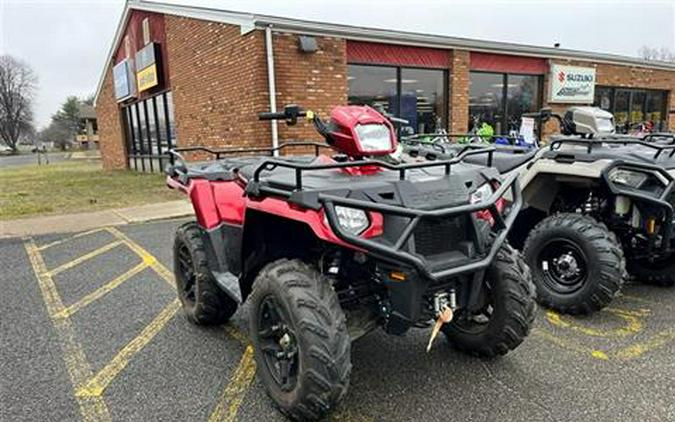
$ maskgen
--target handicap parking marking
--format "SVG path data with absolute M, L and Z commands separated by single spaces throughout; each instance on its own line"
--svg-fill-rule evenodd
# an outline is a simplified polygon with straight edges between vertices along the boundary
M 77 397 L 100 397 L 113 380 L 125 369 L 131 359 L 139 352 L 165 327 L 167 323 L 176 313 L 180 308 L 180 304 L 178 299 L 174 299 L 170 304 L 161 311 L 153 321 L 148 324 L 139 334 L 117 353 L 115 357 L 107 364 L 83 386 L 77 389 L 75 393 Z
M 220 396 L 211 414 L 208 419 L 209 422 L 226 422 L 235 421 L 240 407 L 246 394 L 249 390 L 256 373 L 256 365 L 253 357 L 254 349 L 249 343 L 246 348 L 242 357 L 230 380 L 225 387 Z
M 58 274 L 75 267 L 93 258 L 103 254 L 113 249 L 122 244 L 122 241 L 114 241 L 103 246 L 97 249 L 61 265 L 56 268 L 49 270 L 49 275 L 53 277 Z
M 91 293 L 83 297 L 73 304 L 65 308 L 54 316 L 60 318 L 68 317 L 90 304 L 106 295 L 149 266 L 144 262 L 142 262 Z
M 570 316 L 561 315 L 554 311 L 546 311 L 545 318 L 550 327 L 554 327 L 566 334 L 575 334 L 576 336 L 557 333 L 546 327 L 533 329 L 533 334 L 553 344 L 578 354 L 604 361 L 626 361 L 639 358 L 649 352 L 675 341 L 675 327 L 660 331 L 644 340 L 636 339 L 639 334 L 645 335 L 649 325 L 649 319 L 653 317 L 652 310 L 645 306 L 657 304 L 650 300 L 623 294 L 624 299 L 637 303 L 639 307 L 608 307 L 598 312 L 608 314 L 620 321 L 620 326 L 604 327 L 593 326 L 591 321 Z M 587 345 L 586 341 L 579 339 L 579 336 L 588 339 L 597 339 L 616 342 L 624 339 L 624 344 L 594 348 Z
M 549 323 L 557 327 L 564 328 L 592 337 L 607 338 L 617 338 L 631 336 L 643 331 L 645 318 L 650 315 L 651 310 L 643 308 L 636 310 L 629 310 L 611 307 L 603 309 L 603 312 L 611 314 L 621 320 L 623 325 L 612 328 L 597 328 L 584 324 L 579 320 L 550 310 L 546 312 L 546 318 Z
M 52 278 L 49 274 L 43 259 L 33 239 L 24 239 L 24 245 L 39 285 L 48 314 L 58 337 L 67 371 L 74 391 L 81 387 L 94 375 L 82 347 L 77 338 L 74 327 L 69 318 L 60 318 L 54 317 L 65 308 Z M 75 397 L 84 421 L 99 421 L 103 422 L 112 421 L 106 402 L 100 397 Z
M 37 278 L 49 316 L 60 340 L 64 361 L 67 367 L 75 398 L 79 406 L 82 417 L 85 421 L 111 421 L 111 416 L 104 398 L 105 389 L 122 373 L 134 356 L 144 349 L 179 311 L 181 306 L 178 298 L 172 301 L 133 339 L 116 354 L 98 373 L 94 373 L 76 333 L 70 317 L 80 310 L 95 303 L 144 269 L 150 268 L 173 289 L 175 285 L 173 273 L 157 260 L 155 256 L 113 226 L 84 232 L 40 246 L 31 238 L 24 238 L 24 245 Z M 65 306 L 52 277 L 67 270 L 76 269 L 78 265 L 115 249 L 123 244 L 140 258 L 140 263 L 69 306 Z M 232 324 L 226 324 L 224 330 L 226 334 L 244 346 L 244 351 L 236 368 L 217 399 L 208 421 L 235 421 L 240 407 L 254 379 L 256 368 L 253 356 L 253 349 L 244 333 Z M 114 241 L 52 269 L 48 270 L 40 252 L 64 244 L 71 240 L 102 231 L 106 231 L 114 237 Z

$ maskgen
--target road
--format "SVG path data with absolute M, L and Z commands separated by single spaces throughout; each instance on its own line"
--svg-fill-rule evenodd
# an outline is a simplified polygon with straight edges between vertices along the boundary
M 32 153 L 23 153 L 25 154 L 13 155 L 0 155 L 0 169 L 8 167 L 20 166 L 37 164 L 37 155 Z M 50 152 L 48 155 L 49 162 L 53 163 L 65 161 L 70 154 L 69 152 Z
M 0 241 L 0 288 L 4 304 L 0 318 L 0 420 L 117 420 L 132 421 L 165 420 L 214 421 L 218 420 L 283 421 L 257 379 L 246 336 L 246 306 L 239 310 L 232 322 L 222 327 L 199 328 L 189 324 L 178 307 L 170 271 L 173 233 L 180 221 L 163 221 L 82 233 Z M 352 354 L 353 370 L 349 393 L 330 420 L 355 421 L 510 421 L 675 420 L 675 327 L 673 315 L 675 291 L 636 284 L 625 287 L 625 293 L 608 309 L 587 318 L 572 318 L 540 310 L 533 332 L 516 351 L 495 360 L 477 360 L 454 351 L 443 341 L 438 341 L 430 353 L 424 351 L 429 331 L 419 330 L 402 337 L 392 337 L 377 331 L 354 343 Z

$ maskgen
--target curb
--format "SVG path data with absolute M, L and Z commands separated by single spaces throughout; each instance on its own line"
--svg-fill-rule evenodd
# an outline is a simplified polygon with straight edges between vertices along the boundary
M 12 220 L 0 221 L 0 239 L 6 238 L 31 236 L 60 233 L 69 233 L 105 227 L 184 217 L 195 215 L 191 205 L 187 200 L 180 200 L 153 204 L 117 209 L 103 210 L 94 212 L 49 216 Z

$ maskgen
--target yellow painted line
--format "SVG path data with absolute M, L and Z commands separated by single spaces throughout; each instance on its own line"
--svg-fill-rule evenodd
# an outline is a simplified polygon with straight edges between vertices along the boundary
M 240 406 L 246 394 L 255 375 L 256 367 L 253 355 L 253 347 L 248 345 L 230 381 L 222 392 L 216 405 L 208 420 L 209 422 L 226 421 L 235 421 Z
M 225 332 L 231 337 L 241 343 L 242 345 L 247 346 L 249 343 L 249 339 L 247 335 L 236 327 L 230 323 L 228 323 L 223 326 Z
M 64 306 L 53 281 L 47 270 L 43 259 L 33 239 L 25 239 L 24 245 L 38 282 L 46 307 L 59 341 L 67 371 L 74 391 L 80 389 L 92 375 L 92 371 L 85 354 L 77 339 L 73 326 L 68 318 L 55 318 L 54 315 L 63 310 Z M 75 395 L 83 420 L 87 422 L 101 421 L 105 422 L 112 420 L 105 401 L 100 397 L 80 397 Z
M 62 244 L 69 241 L 92 234 L 102 231 L 104 229 L 98 228 L 78 233 L 72 236 L 67 237 L 65 238 L 42 245 L 36 247 L 39 252 L 57 245 Z
M 72 268 L 108 251 L 118 246 L 123 243 L 120 241 L 115 241 L 88 253 L 49 271 L 49 275 L 53 276 L 71 268 Z
M 625 360 L 633 359 L 641 356 L 646 353 L 663 346 L 675 340 L 675 328 L 671 328 L 658 333 L 646 341 L 642 343 L 635 344 L 616 352 L 615 356 L 620 359 Z
M 601 360 L 608 360 L 606 353 L 579 345 L 562 338 L 542 329 L 534 328 L 532 334 L 558 346 L 579 354 L 592 357 Z
M 546 311 L 546 319 L 553 325 L 558 327 L 572 330 L 589 336 L 605 338 L 618 337 L 623 337 L 636 334 L 643 330 L 643 325 L 642 320 L 651 312 L 646 309 L 634 310 L 627 310 L 615 308 L 607 308 L 600 312 L 611 313 L 624 321 L 624 325 L 618 328 L 604 329 L 595 328 L 582 325 L 572 318 L 564 317 L 553 311 Z
M 116 228 L 112 227 L 108 227 L 106 230 L 127 246 L 135 253 L 162 278 L 173 287 L 175 286 L 173 272 L 169 270 L 163 265 L 151 254 L 145 249 Z
M 85 296 L 75 303 L 55 314 L 54 317 L 59 318 L 63 318 L 68 317 L 88 305 L 104 296 L 147 267 L 146 263 L 142 262 L 128 271 L 91 293 Z
M 139 352 L 145 347 L 176 313 L 180 306 L 179 299 L 174 299 L 167 307 L 163 309 L 153 321 L 144 328 L 138 336 L 131 341 L 102 369 L 81 388 L 76 391 L 76 396 L 81 397 L 99 397 L 120 372 L 126 367 L 132 357 Z

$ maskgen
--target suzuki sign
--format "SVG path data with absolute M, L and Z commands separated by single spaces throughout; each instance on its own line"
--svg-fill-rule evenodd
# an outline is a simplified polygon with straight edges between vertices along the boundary
M 594 92 L 596 77 L 596 69 L 592 68 L 560 65 L 554 64 L 551 67 L 551 73 L 550 77 L 551 83 L 550 102 L 555 103 L 591 104 L 594 100 Z

